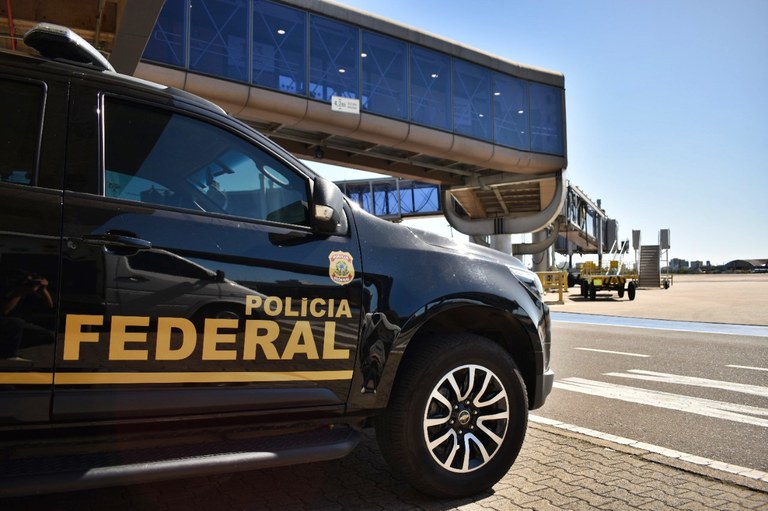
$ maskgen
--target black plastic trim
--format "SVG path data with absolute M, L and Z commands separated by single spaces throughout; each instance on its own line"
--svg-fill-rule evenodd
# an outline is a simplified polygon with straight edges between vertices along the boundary
M 42 457 L 0 460 L 0 496 L 15 496 L 63 492 L 110 486 L 135 484 L 221 473 L 228 473 L 342 458 L 350 453 L 360 441 L 360 432 L 344 425 L 320 430 L 273 436 L 250 438 L 245 435 L 228 435 L 215 442 L 144 446 L 136 449 L 82 454 L 67 453 L 58 450 L 56 454 Z

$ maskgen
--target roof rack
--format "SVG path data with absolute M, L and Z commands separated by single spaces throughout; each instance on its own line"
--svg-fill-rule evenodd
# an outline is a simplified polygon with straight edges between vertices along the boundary
M 86 65 L 102 71 L 116 72 L 114 68 L 102 54 L 81 37 L 69 28 L 49 23 L 39 23 L 25 33 L 23 39 L 26 45 L 38 51 L 43 57 L 55 60 L 59 59 Z

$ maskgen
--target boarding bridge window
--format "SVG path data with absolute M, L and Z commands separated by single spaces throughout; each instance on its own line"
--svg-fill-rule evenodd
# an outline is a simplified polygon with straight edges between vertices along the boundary
M 454 129 L 456 133 L 483 140 L 491 141 L 492 114 L 491 105 L 491 78 L 489 69 L 460 60 L 454 60 L 453 73 L 454 103 L 453 107 L 454 117 Z
M 308 182 L 295 171 L 260 148 L 222 129 L 191 117 L 107 97 L 105 109 L 105 196 L 188 210 L 308 226 Z
M 530 150 L 529 121 L 528 82 L 499 73 L 493 73 L 494 136 L 494 140 L 496 144 L 523 150 Z
M 407 43 L 375 33 L 364 31 L 362 35 L 362 107 L 364 111 L 404 120 L 408 118 L 407 111 Z
M 282 92 L 306 96 L 306 39 L 307 15 L 303 11 L 262 0 L 254 0 L 253 7 L 252 70 L 252 84 Z
M 411 107 L 411 118 L 413 122 L 449 131 L 452 129 L 451 100 L 451 60 L 449 56 L 417 46 L 412 46 L 410 54 L 411 82 L 411 91 L 410 95 Z
M 3 115 L 3 121 L 0 125 L 0 182 L 31 185 L 35 177 L 42 125 L 42 121 L 45 90 L 43 84 L 25 83 L 7 80 L 0 80 L 0 111 Z
M 310 97 L 317 100 L 330 102 L 333 96 L 349 98 L 359 98 L 359 47 L 358 40 L 359 30 L 353 26 L 317 16 L 311 16 L 310 73 Z
M 563 119 L 562 96 L 562 90 L 558 88 L 536 83 L 530 83 L 530 104 L 531 112 L 530 117 L 531 151 L 559 155 L 564 155 Z
M 247 81 L 248 66 L 246 64 L 248 57 L 248 0 L 196 0 L 190 12 L 190 33 L 189 66 L 192 70 L 240 81 Z
M 147 43 L 144 53 L 144 58 L 183 68 L 186 64 L 186 48 L 187 4 L 186 0 L 165 0 L 163 7 Z

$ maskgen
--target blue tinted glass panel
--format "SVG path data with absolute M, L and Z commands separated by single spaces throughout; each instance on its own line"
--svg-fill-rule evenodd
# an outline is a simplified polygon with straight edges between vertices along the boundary
M 522 80 L 498 73 L 493 73 L 493 82 L 494 126 L 494 140 L 496 144 L 523 150 L 530 150 L 528 91 L 528 81 Z
M 361 57 L 362 65 L 362 110 L 400 119 L 407 119 L 407 43 L 370 32 L 363 32 Z
M 459 60 L 455 60 L 453 68 L 453 87 L 454 101 L 453 105 L 454 119 L 454 132 L 483 140 L 491 140 L 492 113 L 491 108 L 491 86 L 490 71 L 483 67 Z
M 189 69 L 240 81 L 247 81 L 247 71 L 248 45 L 247 41 L 248 15 L 247 0 L 191 0 L 190 23 L 190 56 Z
M 377 216 L 399 216 L 399 207 L 396 182 L 392 181 L 388 181 L 380 182 L 376 181 L 372 183 L 373 193 L 374 209 L 373 214 Z
M 530 109 L 531 151 L 560 155 L 564 153 L 562 89 L 540 84 L 530 83 Z
M 353 26 L 316 16 L 310 16 L 311 27 L 310 46 L 310 98 L 330 102 L 333 96 L 338 96 L 350 98 L 359 98 L 359 57 L 358 30 Z
M 303 11 L 261 0 L 253 0 L 253 28 L 252 83 L 263 87 L 299 95 L 306 95 L 306 25 L 307 15 Z
M 186 66 L 186 0 L 166 0 L 144 50 L 143 58 L 160 62 L 174 66 L 182 67 Z
M 410 96 L 411 119 L 413 122 L 446 130 L 451 130 L 452 126 L 451 103 L 451 62 L 448 56 L 422 47 L 412 46 L 410 54 L 411 89 Z
M 439 190 L 439 185 L 402 180 L 400 182 L 400 191 L 401 213 L 403 216 L 407 215 L 436 213 L 440 213 Z
M 369 213 L 373 213 L 371 187 L 369 183 L 360 183 L 354 184 L 346 183 L 342 183 L 344 193 L 354 202 Z

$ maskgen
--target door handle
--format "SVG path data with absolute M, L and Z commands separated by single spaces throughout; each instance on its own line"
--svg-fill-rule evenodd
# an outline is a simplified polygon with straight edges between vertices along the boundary
M 83 236 L 83 240 L 88 243 L 107 247 L 126 248 L 137 250 L 146 250 L 152 248 L 152 242 L 141 239 L 130 233 L 115 233 L 109 232 L 104 234 L 87 235 Z

